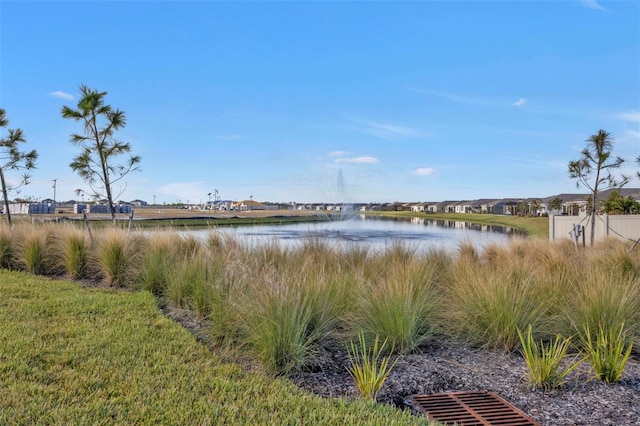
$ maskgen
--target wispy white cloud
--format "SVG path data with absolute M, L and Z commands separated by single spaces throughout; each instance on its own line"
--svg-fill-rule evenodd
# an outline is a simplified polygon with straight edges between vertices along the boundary
M 616 118 L 620 120 L 640 123 L 640 112 L 634 111 L 629 111 L 627 112 L 619 113 L 615 115 Z
M 392 123 L 357 119 L 352 118 L 351 120 L 354 124 L 347 125 L 349 129 L 384 139 L 392 140 L 409 138 L 414 139 L 420 139 L 428 137 L 430 135 L 423 130 L 407 126 Z
M 350 152 L 344 151 L 333 151 L 326 154 L 330 157 L 344 157 L 350 155 Z
M 466 104 L 478 105 L 495 106 L 499 106 L 499 103 L 494 100 L 494 99 L 478 97 L 474 97 L 457 94 L 448 92 L 436 91 L 425 89 L 419 89 L 410 87 L 409 90 L 428 95 L 442 98 L 447 99 L 454 102 Z
M 240 134 L 232 134 L 230 135 L 216 135 L 215 137 L 216 139 L 225 140 L 238 140 L 243 138 L 244 136 Z
M 424 132 L 418 129 L 400 125 L 384 123 L 368 122 L 369 127 L 368 130 L 370 134 L 386 139 L 405 138 L 421 138 L 426 136 Z
M 47 94 L 49 95 L 49 96 L 66 100 L 73 100 L 75 99 L 73 95 L 67 93 L 62 91 L 54 91 Z
M 423 168 L 419 168 L 413 171 L 413 174 L 419 176 L 428 176 L 433 174 L 437 171 L 433 168 L 427 167 Z
M 607 9 L 600 5 L 597 0 L 583 0 L 582 3 L 585 7 L 598 10 L 603 10 L 603 11 L 607 10 Z
M 337 163 L 341 163 L 362 164 L 374 164 L 379 162 L 380 161 L 376 158 L 371 156 L 358 156 L 360 157 L 344 158 L 338 158 L 334 161 Z
M 511 105 L 518 107 L 519 107 L 525 104 L 528 101 L 524 98 L 520 98 L 515 102 Z
M 626 129 L 625 134 L 627 138 L 636 140 L 640 141 L 640 131 L 631 130 L 627 130 Z
M 453 102 L 462 104 L 484 106 L 496 108 L 504 108 L 508 107 L 510 103 L 513 106 L 519 107 L 523 105 L 528 101 L 524 98 L 521 98 L 514 102 L 501 98 L 479 97 L 470 96 L 447 92 L 437 91 L 426 89 L 421 89 L 409 87 L 409 90 L 424 94 L 449 100 Z

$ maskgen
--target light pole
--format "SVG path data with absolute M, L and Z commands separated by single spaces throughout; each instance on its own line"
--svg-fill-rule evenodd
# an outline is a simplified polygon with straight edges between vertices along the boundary
M 54 206 L 56 202 L 56 193 L 57 179 L 53 179 L 53 202 Z

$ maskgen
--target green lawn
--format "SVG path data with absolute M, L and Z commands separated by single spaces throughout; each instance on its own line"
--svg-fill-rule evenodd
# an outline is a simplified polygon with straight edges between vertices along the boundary
M 334 425 L 361 424 L 416 424 L 424 421 L 388 406 L 379 406 L 366 402 L 319 398 L 302 391 L 285 381 L 248 373 L 234 365 L 222 363 L 187 331 L 162 315 L 151 293 L 81 288 L 78 284 L 32 276 L 24 273 L 0 271 L 0 424 L 166 424 L 177 425 L 230 424 L 313 424 Z
M 384 212 L 380 215 L 387 216 L 421 217 L 432 219 L 438 219 L 478 223 L 490 225 L 501 225 L 510 226 L 524 231 L 531 236 L 548 238 L 549 232 L 549 217 L 530 217 L 508 216 L 485 214 L 440 213 L 435 214 L 429 213 L 399 212 Z

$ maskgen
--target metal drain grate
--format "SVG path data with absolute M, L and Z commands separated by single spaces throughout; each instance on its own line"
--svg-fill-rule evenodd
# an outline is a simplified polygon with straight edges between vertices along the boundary
M 541 426 L 537 422 L 496 394 L 491 392 L 451 392 L 428 395 L 415 395 L 411 398 L 416 404 L 431 420 L 435 420 L 445 424 L 455 424 L 467 426 L 484 425 L 535 426 Z

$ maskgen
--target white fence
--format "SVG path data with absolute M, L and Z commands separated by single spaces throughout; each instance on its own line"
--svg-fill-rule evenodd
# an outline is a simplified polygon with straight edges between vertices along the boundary
M 638 240 L 640 237 L 640 215 L 611 215 L 605 214 L 596 216 L 595 239 L 599 239 L 613 237 L 624 240 Z M 563 238 L 570 238 L 575 225 L 580 225 L 584 226 L 584 236 L 586 241 L 590 241 L 591 231 L 590 219 L 587 215 L 573 216 L 561 216 L 551 215 L 549 218 L 549 237 L 552 242 Z

